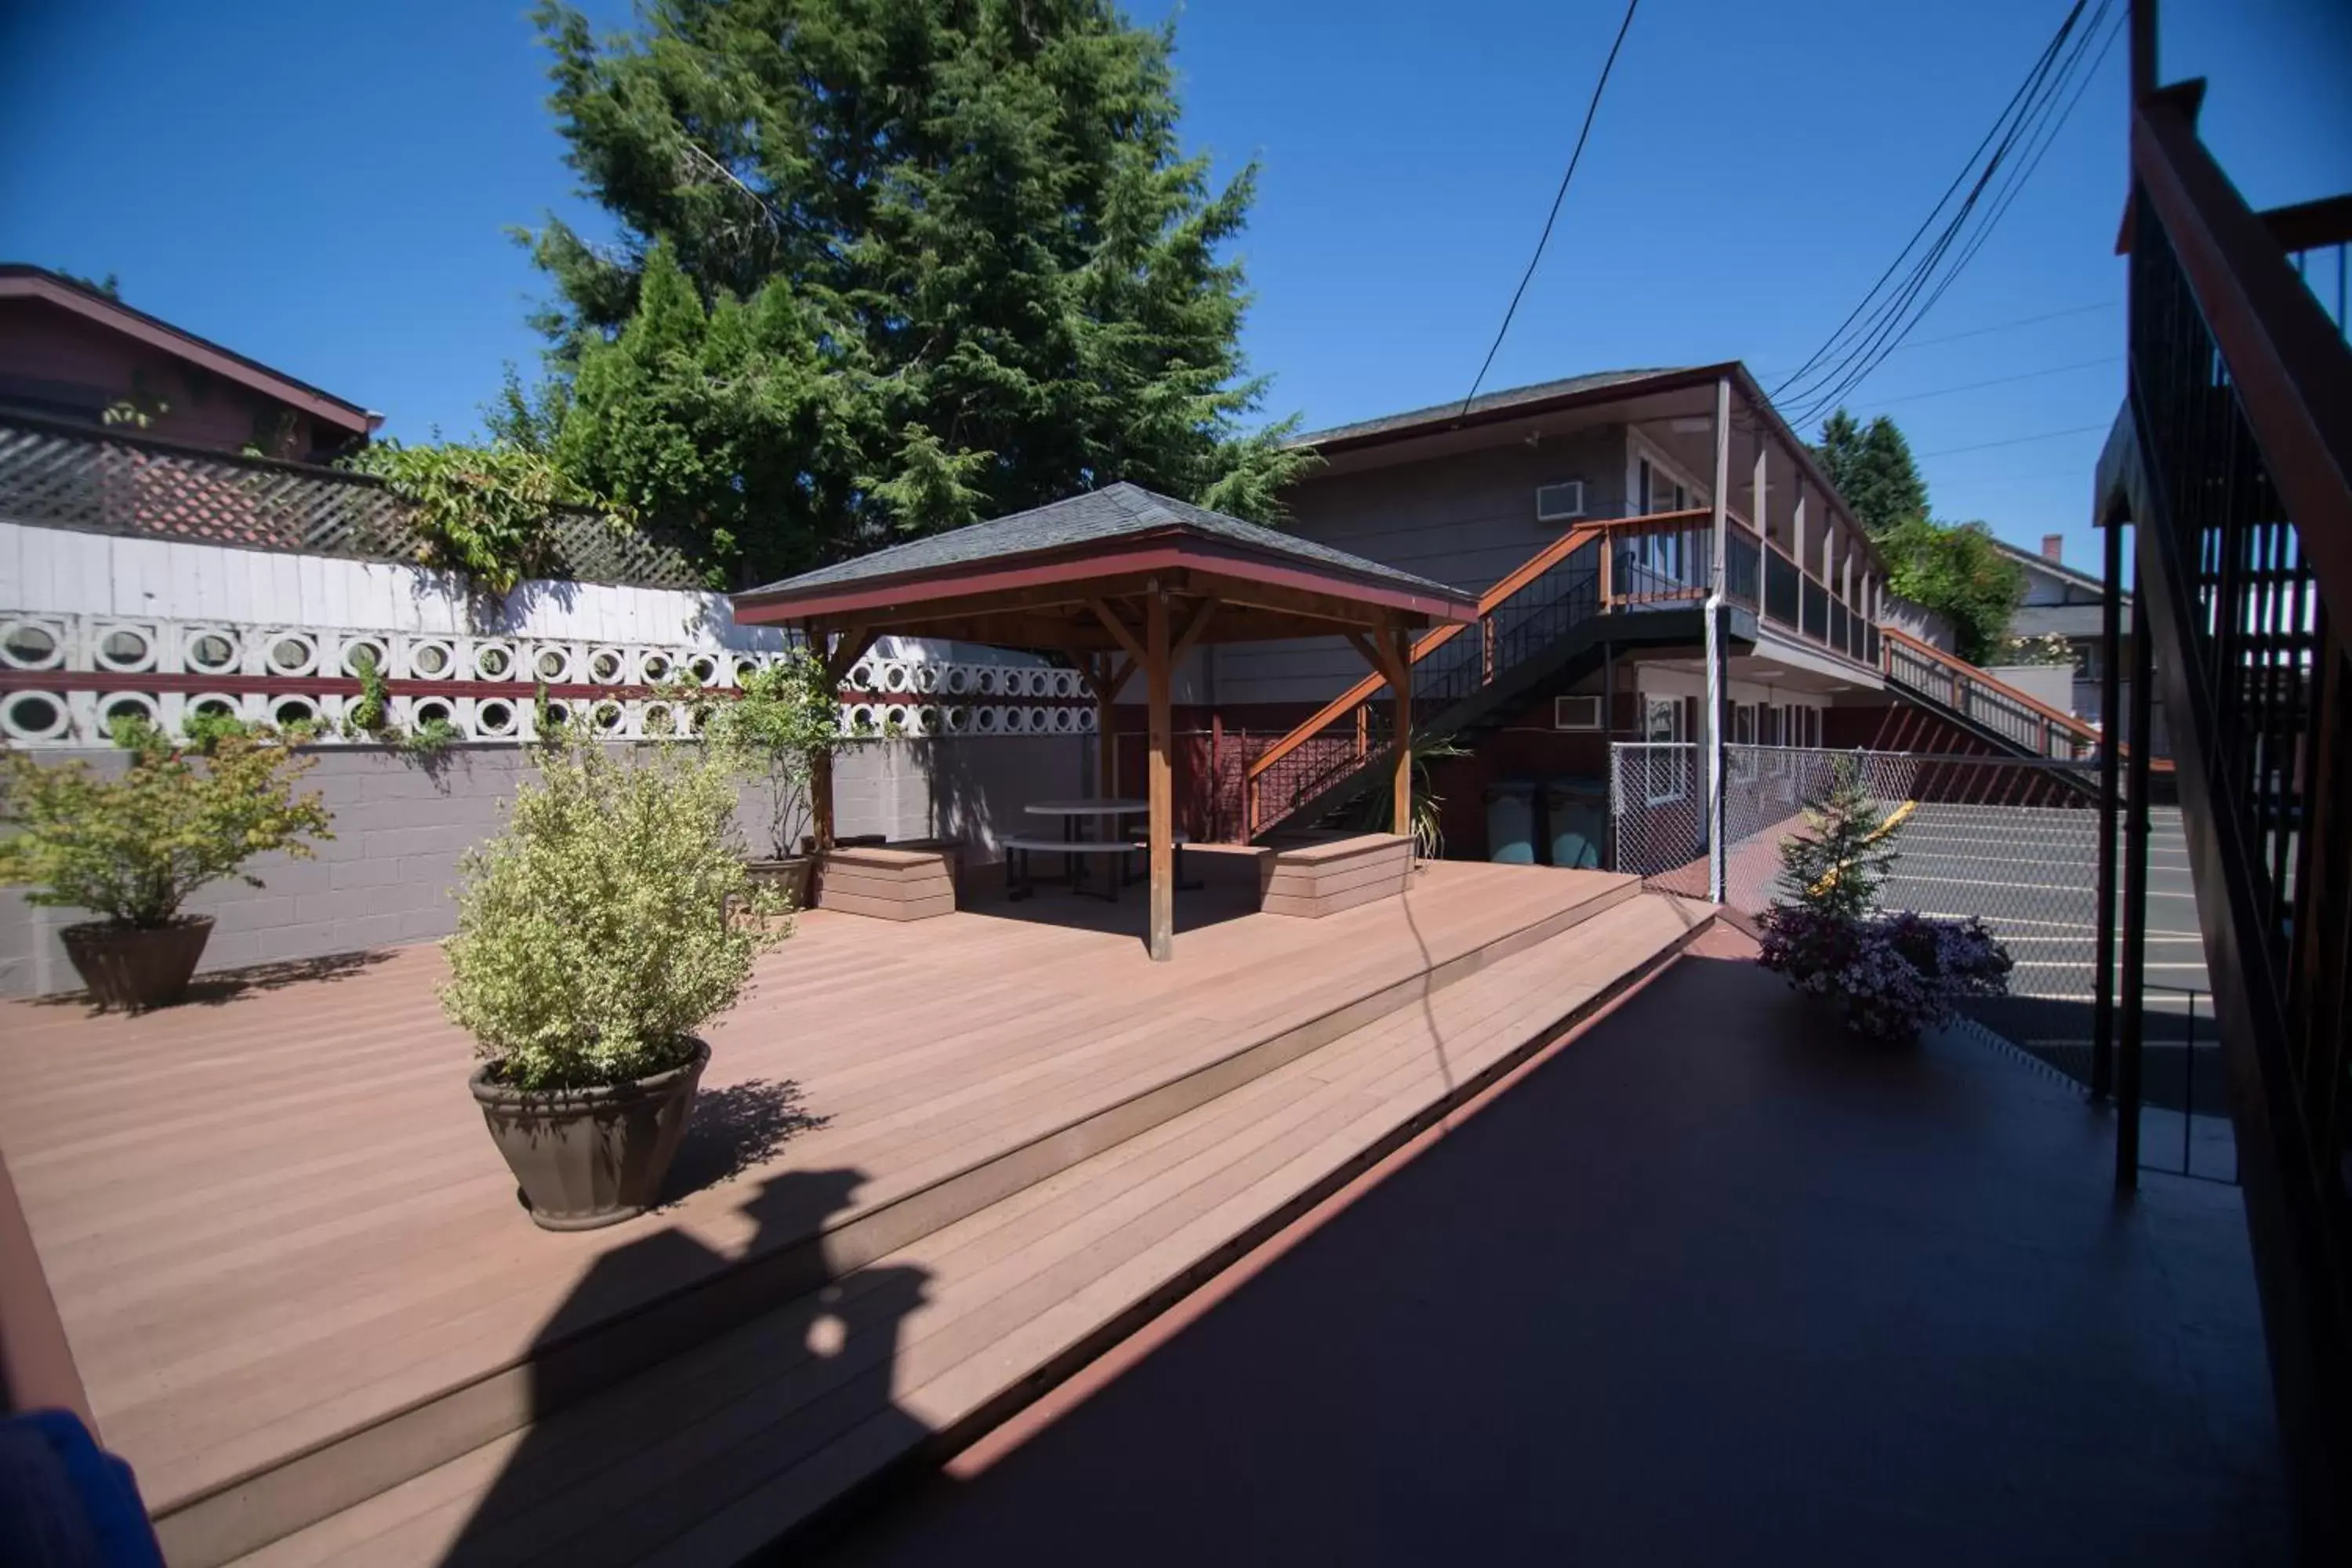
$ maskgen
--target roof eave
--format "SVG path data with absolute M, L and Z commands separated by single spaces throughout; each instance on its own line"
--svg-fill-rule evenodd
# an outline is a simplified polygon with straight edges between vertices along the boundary
M 136 309 L 77 286 L 38 268 L 20 267 L 0 270 L 0 298 L 29 299 L 50 304 L 170 353 L 293 407 L 333 427 L 359 437 L 370 435 L 383 417 Z
M 1010 554 L 988 561 L 818 584 L 796 591 L 782 584 L 734 595 L 737 620 L 751 624 L 778 624 L 904 610 L 924 603 L 1067 584 L 1074 589 L 1092 578 L 1193 569 L 1310 593 L 1339 594 L 1362 603 L 1437 622 L 1466 622 L 1476 617 L 1475 599 L 1433 584 L 1427 589 L 1284 558 L 1223 541 L 1212 542 L 1177 525 L 1122 537 L 1111 547 L 1097 543 Z
M 1434 414 L 1413 422 L 1318 440 L 1308 438 L 1290 443 L 1292 449 L 1310 451 L 1321 456 L 1360 450 L 1398 441 L 1473 428 L 1702 384 L 1724 374 L 1731 365 L 1713 365 L 1675 370 L 1472 411 L 1465 414 Z

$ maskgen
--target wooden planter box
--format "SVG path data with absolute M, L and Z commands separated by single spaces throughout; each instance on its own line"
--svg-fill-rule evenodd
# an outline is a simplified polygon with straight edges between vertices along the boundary
M 816 908 L 903 921 L 927 919 L 951 913 L 956 909 L 956 876 L 960 851 L 956 846 L 904 845 L 897 846 L 838 847 L 827 854 L 814 902 Z
M 1412 837 L 1394 834 L 1369 834 L 1330 841 L 1274 849 L 1259 861 L 1262 911 L 1313 919 L 1405 892 L 1413 870 Z

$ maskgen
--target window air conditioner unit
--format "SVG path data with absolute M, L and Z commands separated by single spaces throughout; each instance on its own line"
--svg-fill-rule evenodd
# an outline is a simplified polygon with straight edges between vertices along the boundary
M 1555 697 L 1554 729 L 1560 731 L 1597 731 L 1601 729 L 1601 696 L 1595 695 L 1564 695 Z
M 1536 493 L 1536 510 L 1538 521 L 1557 521 L 1580 519 L 1586 515 L 1584 481 L 1578 479 L 1538 487 Z

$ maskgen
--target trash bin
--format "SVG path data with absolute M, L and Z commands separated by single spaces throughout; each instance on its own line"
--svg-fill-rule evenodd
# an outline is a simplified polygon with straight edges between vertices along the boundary
M 1588 775 L 1566 775 L 1549 780 L 1545 794 L 1549 857 L 1548 864 L 1559 868 L 1599 869 L 1603 867 L 1608 826 L 1609 795 L 1606 780 Z
M 1536 783 L 1530 778 L 1498 780 L 1484 793 L 1490 862 L 1528 865 L 1536 863 L 1535 825 Z

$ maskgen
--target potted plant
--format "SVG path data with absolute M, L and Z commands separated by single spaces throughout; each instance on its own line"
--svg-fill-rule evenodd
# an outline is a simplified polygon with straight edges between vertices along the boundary
M 587 1229 L 632 1217 L 652 1205 L 682 1136 L 709 1049 L 697 1031 L 739 999 L 757 952 L 790 932 L 780 896 L 749 879 L 733 833 L 736 780 L 722 758 L 663 745 L 625 760 L 574 731 L 559 729 L 541 752 L 539 779 L 518 789 L 504 832 L 464 858 L 457 932 L 444 943 L 452 974 L 440 992 L 447 1016 L 474 1036 L 481 1063 L 471 1078 L 473 1093 L 538 1225 L 556 1230 Z
M 814 823 L 809 789 L 817 764 L 850 742 L 843 730 L 837 700 L 819 661 L 804 648 L 794 647 L 777 661 L 745 674 L 735 700 L 714 705 L 703 725 L 704 737 L 721 753 L 764 784 L 768 796 L 767 854 L 747 862 L 752 878 L 782 892 L 793 909 L 808 907 L 816 858 L 808 832 Z
M 1962 996 L 2004 994 L 2013 961 L 1980 919 L 1955 920 L 1878 910 L 1878 892 L 1896 856 L 1889 845 L 1901 822 L 1877 811 L 1850 762 L 1841 762 L 1827 789 L 1806 804 L 1807 831 L 1780 844 L 1784 897 L 1760 916 L 1760 963 L 1805 994 L 1825 999 L 1853 1034 L 1881 1044 L 1910 1044 L 1927 1027 L 1947 1022 Z
M 255 856 L 279 849 L 297 858 L 311 858 L 310 839 L 330 838 L 331 816 L 316 793 L 297 796 L 294 786 L 316 762 L 293 751 L 293 738 L 264 728 L 209 724 L 197 741 L 179 743 L 143 720 L 123 720 L 113 727 L 113 741 L 129 753 L 126 767 L 110 777 L 80 760 L 45 767 L 17 750 L 0 754 L 0 824 L 16 830 L 0 844 L 0 882 L 30 884 L 27 901 L 39 906 L 85 908 L 104 918 L 67 927 L 60 934 L 68 956 L 99 1007 L 139 1012 L 181 1000 L 214 928 L 213 917 L 181 913 L 187 897 L 207 884 L 235 877 L 257 889 L 264 882 L 242 869 Z

